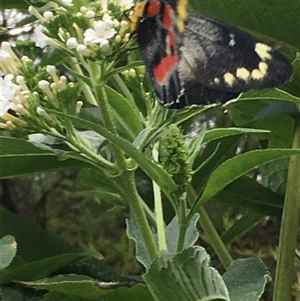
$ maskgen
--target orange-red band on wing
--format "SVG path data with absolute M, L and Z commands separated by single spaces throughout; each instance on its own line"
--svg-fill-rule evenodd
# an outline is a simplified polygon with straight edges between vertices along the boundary
M 173 55 L 168 55 L 162 59 L 158 65 L 154 67 L 153 73 L 154 73 L 155 80 L 160 84 L 162 84 L 168 79 L 169 75 L 173 70 L 176 65 L 177 67 L 178 61 L 178 56 L 175 54 L 171 54 Z
M 155 1 L 150 2 L 148 7 L 147 10 L 147 16 L 151 18 L 152 17 L 154 17 L 158 15 L 160 11 L 161 7 L 161 5 L 160 1 L 155 0 Z

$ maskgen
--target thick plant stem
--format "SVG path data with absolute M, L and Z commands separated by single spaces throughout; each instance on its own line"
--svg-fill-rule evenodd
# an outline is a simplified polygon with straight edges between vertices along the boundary
M 296 244 L 299 219 L 300 186 L 300 155 L 294 155 L 290 157 L 286 192 L 282 218 L 279 242 L 278 260 L 277 265 L 273 301 L 291 300 L 291 292 L 293 280 L 293 276 L 295 253 Z M 297 148 L 300 149 L 300 122 L 299 117 L 296 122 L 293 143 L 293 148 Z
M 156 245 L 148 222 L 145 213 L 142 203 L 144 201 L 140 197 L 136 189 L 135 181 L 134 176 L 134 171 L 128 171 L 126 170 L 116 179 L 123 190 L 125 199 L 128 201 L 130 208 L 133 213 L 137 224 L 140 230 L 150 257 L 152 260 L 156 258 L 158 254 Z

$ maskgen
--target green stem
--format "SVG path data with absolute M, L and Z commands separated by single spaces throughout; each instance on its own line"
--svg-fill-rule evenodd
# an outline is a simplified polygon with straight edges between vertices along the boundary
M 91 159 L 92 162 L 96 163 L 99 168 L 99 166 L 101 167 L 113 174 L 117 173 L 116 172 L 116 168 L 115 165 L 98 154 L 90 148 L 87 141 L 78 133 L 77 133 L 75 129 L 74 128 L 73 135 L 68 140 L 68 142 L 72 144 L 74 146 L 81 152 L 87 156 L 87 158 Z
M 185 237 L 186 235 L 187 226 L 183 224 L 178 224 L 180 225 L 179 230 L 179 235 L 177 245 L 177 251 L 176 251 L 177 253 L 181 252 L 184 248 Z
M 233 260 L 221 238 L 217 232 L 214 226 L 205 210 L 203 206 L 197 206 L 197 211 L 200 215 L 199 222 L 204 232 L 209 239 L 209 241 L 211 245 L 221 262 L 224 267 L 226 268 L 230 265 Z M 196 194 L 192 187 L 189 184 L 189 188 L 188 193 L 191 197 L 192 201 L 196 199 Z M 189 217 L 192 218 L 192 216 Z
M 143 201 L 139 195 L 136 189 L 135 181 L 134 176 L 134 171 L 125 170 L 120 176 L 116 179 L 122 188 L 124 192 L 123 196 L 128 202 L 133 213 L 138 226 L 140 230 L 150 257 L 152 260 L 156 258 L 158 254 L 156 245 L 149 225 L 144 211 L 142 203 Z
M 200 206 L 198 210 L 198 211 L 200 215 L 199 222 L 202 228 L 206 235 L 209 239 L 209 241 L 218 257 L 220 260 L 223 266 L 227 269 L 230 264 L 231 264 L 233 260 L 228 251 L 221 238 L 217 232 L 214 226 L 205 210 L 204 206 Z
M 114 74 L 112 77 L 112 78 L 115 82 L 115 83 L 122 92 L 125 97 L 130 103 L 134 109 L 136 109 L 137 114 L 140 115 L 140 111 L 137 109 L 133 96 L 124 82 L 121 78 L 119 74 Z
M 97 85 L 95 88 L 99 106 L 100 106 L 105 125 L 108 130 L 112 133 L 116 135 L 118 135 L 117 130 L 113 121 L 110 110 L 108 101 L 107 96 L 104 85 Z M 115 145 L 115 144 L 111 143 L 111 146 L 113 150 L 115 156 L 115 160 L 117 165 L 120 169 L 121 170 L 125 170 L 127 166 L 125 156 L 120 148 Z
M 97 102 L 91 90 L 91 86 L 90 88 L 84 81 L 80 80 L 80 76 L 76 78 L 80 81 L 80 85 L 84 95 L 87 101 L 88 102 L 93 105 L 96 106 L 97 106 Z M 72 57 L 71 59 L 72 63 L 72 69 L 77 73 L 80 75 L 84 76 L 84 75 L 81 68 L 80 67 L 79 62 L 75 59 L 77 58 Z
M 190 223 L 187 219 L 187 209 L 186 194 L 183 195 L 185 196 L 180 198 L 178 202 L 179 204 L 179 210 L 177 214 L 178 220 L 178 222 L 180 226 L 179 231 L 179 235 L 177 245 L 177 252 L 181 252 L 184 248 L 184 244 L 185 240 L 186 232 Z
M 152 181 L 153 185 L 154 198 L 155 210 L 156 222 L 158 238 L 158 242 L 159 250 L 167 250 L 167 246 L 165 232 L 165 225 L 163 215 L 163 211 L 161 193 L 160 188 L 156 183 L 155 181 Z M 153 158 L 157 163 L 158 159 L 158 141 L 154 146 L 152 153 Z
M 300 187 L 300 155 L 293 155 L 290 159 L 288 173 L 287 186 L 281 224 L 279 243 L 278 259 L 275 282 L 273 301 L 291 300 L 291 292 L 293 280 L 294 263 L 299 217 Z M 300 122 L 299 117 L 295 125 L 295 129 L 293 141 L 293 148 L 300 148 Z

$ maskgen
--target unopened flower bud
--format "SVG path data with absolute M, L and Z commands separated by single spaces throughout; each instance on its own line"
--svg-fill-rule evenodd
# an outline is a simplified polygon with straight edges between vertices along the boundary
M 78 45 L 77 41 L 75 37 L 72 37 L 68 39 L 66 43 L 67 47 L 71 49 L 73 49 L 77 47 Z
M 87 46 L 83 45 L 84 44 L 79 44 L 76 49 L 79 54 L 85 55 L 86 49 L 87 51 Z
M 49 20 L 53 17 L 53 13 L 50 11 L 45 11 L 43 14 L 43 16 L 47 22 Z
M 79 114 L 83 105 L 83 102 L 81 101 L 77 101 L 76 104 L 76 109 L 75 107 L 76 114 Z
M 46 70 L 50 75 L 55 83 L 58 84 L 59 79 L 56 73 L 56 67 L 52 65 L 47 65 Z
M 91 10 L 89 10 L 86 12 L 86 16 L 89 18 L 93 18 L 95 16 L 95 12 Z
M 16 77 L 16 82 L 18 83 L 22 90 L 24 90 L 28 91 L 29 89 L 26 84 L 25 81 L 24 77 L 19 75 Z
M 43 91 L 49 90 L 50 83 L 49 82 L 45 80 L 42 80 L 38 82 L 38 84 L 39 88 Z
M 44 23 L 46 21 L 44 17 L 37 11 L 37 9 L 32 6 L 29 6 L 28 8 L 28 12 L 32 15 L 33 15 L 42 23 Z
M 81 6 L 80 9 L 79 9 L 82 14 L 86 14 L 86 13 L 88 10 L 89 9 L 85 6 Z

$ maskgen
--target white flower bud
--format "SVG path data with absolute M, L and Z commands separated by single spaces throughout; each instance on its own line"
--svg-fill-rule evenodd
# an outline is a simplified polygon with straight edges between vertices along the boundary
M 116 43 L 120 43 L 122 39 L 120 35 L 116 35 L 115 38 Z
M 87 46 L 82 44 L 79 44 L 76 49 L 78 53 L 84 55 L 87 49 Z
M 16 78 L 16 81 L 20 86 L 22 90 L 29 90 L 25 82 L 25 80 L 23 76 L 18 75 Z
M 37 107 L 36 111 L 38 115 L 43 116 L 45 116 L 47 113 L 45 110 L 40 107 Z
M 43 14 L 43 16 L 47 22 L 49 20 L 53 17 L 53 13 L 50 11 L 45 11 Z
M 38 82 L 38 85 L 40 89 L 44 91 L 49 90 L 50 83 L 49 82 L 45 80 L 42 80 Z
M 32 15 L 33 15 L 42 23 L 44 23 L 46 21 L 44 17 L 39 13 L 37 9 L 32 6 L 29 6 L 28 8 L 28 12 Z
M 89 10 L 86 12 L 86 16 L 89 18 L 93 18 L 95 16 L 95 12 L 91 10 Z
M 15 130 L 16 128 L 16 127 L 13 123 L 12 121 L 7 121 L 6 124 L 6 128 L 9 130 Z
M 28 116 L 30 115 L 28 111 L 26 110 L 22 104 L 18 104 L 14 106 L 13 110 L 18 113 L 24 116 Z
M 120 23 L 121 28 L 123 28 L 127 29 L 129 26 L 129 25 L 128 21 L 124 20 L 123 19 Z
M 82 101 L 78 101 L 76 102 L 76 106 L 75 110 L 77 114 L 79 114 L 81 109 L 83 105 L 83 102 Z
M 81 6 L 80 9 L 79 9 L 82 14 L 86 14 L 86 13 L 88 10 L 89 9 L 85 6 Z
M 66 43 L 67 47 L 71 49 L 73 49 L 77 47 L 78 45 L 78 43 L 75 37 L 72 37 L 68 39 Z

